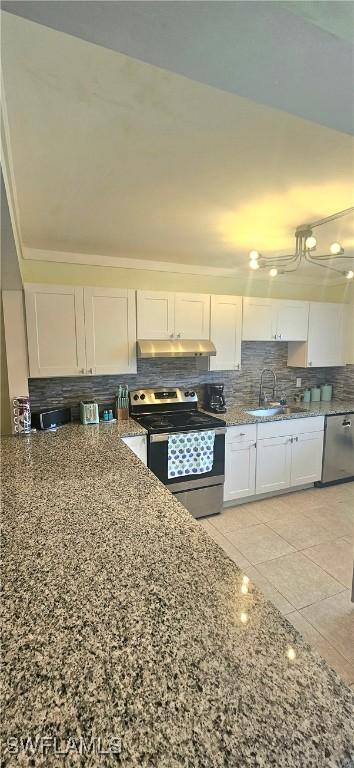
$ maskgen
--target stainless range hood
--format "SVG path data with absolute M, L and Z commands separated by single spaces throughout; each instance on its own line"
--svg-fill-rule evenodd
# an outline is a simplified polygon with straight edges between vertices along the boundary
M 216 350 L 214 344 L 208 340 L 201 340 L 173 339 L 159 340 L 139 339 L 137 342 L 137 354 L 138 358 L 158 358 L 181 357 L 207 357 L 216 355 Z

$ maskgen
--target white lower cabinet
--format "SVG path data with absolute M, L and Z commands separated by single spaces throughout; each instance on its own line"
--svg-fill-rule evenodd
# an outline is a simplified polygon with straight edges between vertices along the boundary
M 294 436 L 291 446 L 291 452 L 292 456 L 291 465 L 291 486 L 295 486 L 314 482 L 320 480 L 322 469 L 322 461 L 324 432 L 318 432 L 316 433 L 307 433 Z
M 324 432 L 324 416 L 319 416 L 273 422 L 267 422 L 258 425 L 256 476 L 256 494 L 262 494 L 307 484 L 320 480 L 321 476 Z
M 291 469 L 291 440 L 290 436 L 280 436 L 278 437 L 267 438 L 258 440 L 257 445 L 256 493 L 265 493 L 290 487 Z
M 244 497 L 255 495 L 256 449 L 256 425 L 247 425 L 245 426 L 228 428 L 226 435 L 225 446 L 225 469 L 224 500 L 225 502 Z
M 140 435 L 138 436 L 130 436 L 122 438 L 123 442 L 128 446 L 145 465 L 147 465 L 147 439 L 145 435 Z

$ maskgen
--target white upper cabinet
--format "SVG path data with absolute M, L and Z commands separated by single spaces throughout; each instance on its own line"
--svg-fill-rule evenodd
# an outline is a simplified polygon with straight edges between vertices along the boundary
M 211 300 L 210 329 L 210 340 L 214 343 L 217 354 L 210 358 L 210 370 L 233 370 L 241 368 L 241 343 L 242 321 L 242 297 L 238 296 L 224 295 L 212 295 Z
M 271 299 L 251 297 L 244 297 L 243 302 L 243 318 L 242 339 L 246 341 L 270 341 L 274 339 L 274 332 L 273 328 L 274 324 L 273 315 L 273 303 Z
M 136 373 L 136 329 L 135 306 L 135 290 L 125 290 L 102 288 L 84 288 L 85 325 L 86 339 L 86 367 L 90 374 L 103 374 Z
M 254 341 L 303 341 L 307 340 L 309 309 L 309 303 L 303 301 L 245 297 L 243 301 L 243 340 Z
M 25 288 L 25 294 L 29 363 L 30 377 L 74 376 L 84 373 L 86 367 L 83 289 L 79 287 L 68 286 L 27 284 Z
M 308 332 L 309 306 L 308 302 L 299 301 L 285 299 L 287 300 L 273 300 L 273 338 L 276 337 L 276 340 L 285 341 L 306 341 Z
M 149 291 L 141 291 L 137 290 L 137 339 L 165 339 L 174 337 L 174 294 L 169 292 Z
M 307 343 L 289 343 L 288 354 L 288 367 L 320 367 L 341 366 L 345 365 L 345 338 L 344 309 L 342 304 L 310 302 L 308 337 Z
M 136 369 L 135 296 L 134 291 L 67 286 L 27 284 L 25 288 L 30 377 L 71 376 L 93 374 L 135 373 Z
M 180 293 L 137 291 L 137 338 L 142 339 L 164 339 L 168 338 L 175 339 L 181 338 L 186 339 L 209 339 L 210 307 L 210 296 L 206 294 L 189 293 L 191 294 Z
M 189 339 L 209 339 L 210 307 L 210 296 L 206 294 L 189 293 L 191 294 L 175 293 L 175 313 L 174 332 L 176 338 Z

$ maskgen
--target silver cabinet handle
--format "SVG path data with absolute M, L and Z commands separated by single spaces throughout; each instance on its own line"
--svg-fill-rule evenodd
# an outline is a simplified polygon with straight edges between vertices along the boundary
M 94 370 L 91 366 L 90 371 L 91 376 L 94 372 Z
M 279 339 L 283 338 L 282 337 L 282 334 L 279 334 Z
M 174 336 L 174 335 L 172 332 L 169 337 L 172 339 Z
M 85 374 L 85 369 L 83 368 L 82 367 L 81 372 L 82 375 Z
M 311 368 L 312 365 L 312 362 L 309 361 L 308 364 Z
M 351 421 L 344 421 L 342 424 L 343 428 L 350 428 L 351 426 Z
M 177 338 L 180 338 L 181 337 L 181 333 L 178 333 L 177 336 Z
M 240 436 L 245 436 L 246 433 L 242 433 L 241 431 Z

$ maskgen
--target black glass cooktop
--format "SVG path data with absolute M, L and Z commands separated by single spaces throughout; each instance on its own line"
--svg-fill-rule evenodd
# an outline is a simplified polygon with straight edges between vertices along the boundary
M 141 416 L 133 415 L 133 418 L 151 433 L 179 431 L 187 430 L 214 429 L 218 427 L 225 426 L 225 421 L 216 417 L 197 411 L 193 412 L 189 411 L 181 411 L 177 413 L 169 412 L 152 414 Z

